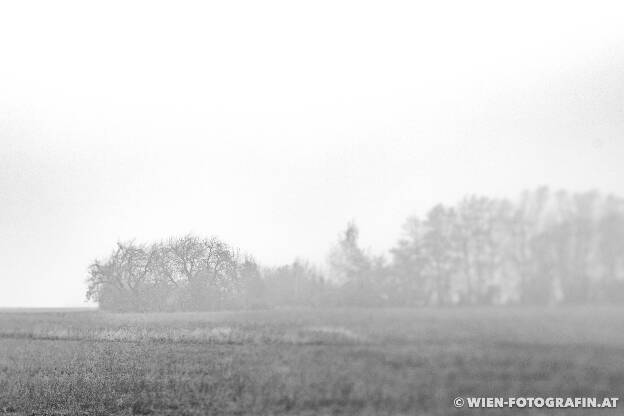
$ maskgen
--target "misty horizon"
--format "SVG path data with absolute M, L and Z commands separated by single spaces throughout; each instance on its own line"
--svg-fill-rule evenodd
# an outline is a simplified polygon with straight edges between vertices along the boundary
M 529 2 L 512 10 L 490 2 L 419 5 L 401 3 L 386 8 L 370 3 L 322 3 L 304 7 L 281 2 L 235 5 L 193 4 L 178 8 L 109 2 L 106 7 L 68 1 L 54 6 L 40 1 L 35 8 L 22 3 L 3 6 L 0 28 L 3 63 L 0 67 L 0 232 L 0 276 L 0 306 L 83 306 L 87 264 L 107 254 L 115 241 L 154 241 L 166 236 L 190 233 L 215 235 L 251 253 L 263 264 L 280 265 L 301 257 L 321 266 L 338 234 L 351 219 L 361 227 L 361 245 L 381 254 L 392 248 L 408 215 L 422 215 L 436 203 L 453 204 L 470 194 L 510 198 L 541 185 L 577 192 L 592 189 L 623 196 L 624 128 L 624 32 L 619 8 L 585 7 L 581 4 Z
M 397 1 L 320 0 L 312 2 L 266 1 L 26 0 L 0 3 L 0 415 L 358 415 L 487 415 L 622 414 L 624 375 L 624 3 L 611 0 L 502 2 L 497 0 Z

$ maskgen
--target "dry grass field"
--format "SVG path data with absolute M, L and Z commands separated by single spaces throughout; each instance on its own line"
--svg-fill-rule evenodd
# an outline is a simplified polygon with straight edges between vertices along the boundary
M 486 308 L 482 309 L 340 310 L 281 310 L 238 312 L 155 314 L 115 314 L 93 311 L 0 311 L 0 414 L 17 415 L 149 414 L 154 415 L 300 415 L 335 414 L 344 415 L 563 414 L 622 414 L 623 402 L 617 410 L 455 409 L 452 398 L 459 396 L 620 396 L 624 390 L 624 309 L 612 308 L 534 309 Z

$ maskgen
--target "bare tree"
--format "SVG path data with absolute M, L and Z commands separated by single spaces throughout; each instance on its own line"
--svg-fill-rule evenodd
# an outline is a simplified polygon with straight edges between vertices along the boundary
M 87 299 L 95 300 L 101 304 L 114 303 L 116 308 L 129 309 L 141 309 L 145 307 L 142 292 L 150 274 L 154 269 L 155 252 L 148 247 L 137 245 L 131 241 L 126 243 L 118 242 L 116 248 L 105 262 L 96 260 L 89 267 Z
M 429 302 L 441 305 L 451 304 L 453 295 L 452 290 L 453 277 L 458 274 L 459 266 L 455 223 L 457 214 L 453 208 L 448 208 L 442 205 L 437 205 L 429 211 L 424 222 L 425 231 L 423 237 L 423 245 L 425 257 L 425 264 L 424 273 L 428 276 L 431 283 L 429 290 Z

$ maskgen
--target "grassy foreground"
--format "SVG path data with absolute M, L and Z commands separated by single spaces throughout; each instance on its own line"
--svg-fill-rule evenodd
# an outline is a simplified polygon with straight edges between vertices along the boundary
M 15 415 L 149 414 L 196 415 L 351 414 L 355 415 L 552 414 L 623 414 L 624 402 L 615 409 L 455 409 L 452 399 L 458 396 L 578 396 L 619 397 L 624 391 L 624 308 L 531 309 L 493 308 L 489 309 L 333 310 L 297 310 L 163 314 L 115 314 L 92 311 L 0 311 L 0 413 Z

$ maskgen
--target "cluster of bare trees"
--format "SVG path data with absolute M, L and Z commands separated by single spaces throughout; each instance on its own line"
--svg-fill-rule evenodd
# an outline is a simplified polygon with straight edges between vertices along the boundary
M 562 191 L 553 192 L 545 188 L 524 192 L 517 201 L 474 196 L 468 197 L 454 206 L 435 205 L 424 218 L 412 217 L 406 222 L 404 236 L 392 250 L 392 261 L 387 265 L 371 256 L 365 256 L 354 241 L 355 227 L 350 225 L 340 244 L 338 253 L 351 259 L 336 268 L 339 273 L 346 274 L 350 283 L 357 286 L 362 295 L 353 297 L 362 301 L 397 305 L 430 304 L 444 305 L 457 304 L 533 304 L 607 302 L 624 301 L 624 201 L 613 196 L 603 196 L 597 192 L 573 193 Z
M 119 243 L 109 257 L 102 261 L 97 260 L 89 266 L 87 298 L 96 301 L 102 309 L 143 311 L 152 310 L 202 310 L 241 307 L 254 307 L 262 287 L 259 269 L 253 258 L 249 256 L 242 256 L 239 252 L 216 238 L 201 238 L 191 235 L 149 245 L 140 245 L 133 242 Z
M 413 217 L 406 221 L 403 237 L 392 250 L 390 260 L 371 254 L 359 246 L 357 226 L 350 223 L 328 256 L 328 267 L 324 273 L 302 259 L 280 267 L 260 268 L 251 256 L 245 256 L 216 238 L 205 239 L 190 235 L 150 245 L 120 243 L 106 260 L 94 262 L 89 268 L 87 297 L 98 302 L 101 308 L 117 310 L 198 310 L 284 306 L 338 306 L 345 305 L 374 306 L 480 304 L 525 304 L 615 302 L 624 301 L 624 201 L 613 196 L 604 196 L 597 192 L 571 193 L 540 188 L 534 191 L 526 191 L 515 201 L 475 196 L 467 197 L 454 206 L 435 205 L 423 218 Z

